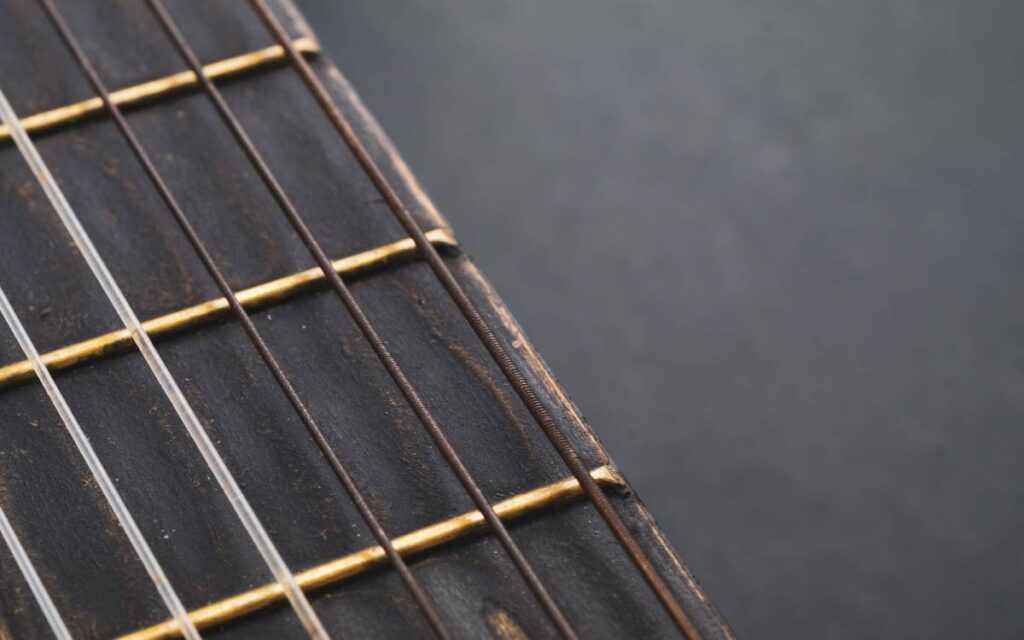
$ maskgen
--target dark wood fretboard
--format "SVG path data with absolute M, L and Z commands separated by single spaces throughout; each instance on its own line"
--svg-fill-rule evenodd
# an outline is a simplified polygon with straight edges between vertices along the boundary
M 143 0 L 53 2 L 120 106 L 132 130 L 312 415 L 454 637 L 556 637 L 556 627 L 498 541 L 351 315 L 342 305 L 275 200 Z M 374 184 L 248 2 L 165 0 L 165 5 L 280 184 L 430 411 L 576 633 L 587 638 L 679 637 L 679 630 L 578 484 Z M 431 625 L 395 572 L 201 261 L 46 13 L 35 0 L 0 0 L 0 85 L 129 302 L 328 631 L 337 637 L 431 637 Z M 304 637 L 303 630 L 176 414 L 6 130 L 0 131 L 0 282 L 165 572 L 204 636 L 220 638 Z M 0 442 L 0 504 L 73 637 L 171 637 L 176 630 L 162 601 L 11 332 L 0 329 L 0 401 L 4 417 Z M 289 4 L 269 3 L 370 155 L 557 424 L 702 639 L 731 636 L 643 507 L 372 118 Z M 0 545 L 0 638 L 50 637 L 50 627 L 8 548 Z

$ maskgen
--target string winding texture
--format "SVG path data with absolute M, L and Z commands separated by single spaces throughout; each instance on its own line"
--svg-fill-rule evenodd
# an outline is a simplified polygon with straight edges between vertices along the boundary
M 384 199 L 538 423 L 616 537 L 683 634 L 692 640 L 701 637 L 678 601 L 582 463 L 582 459 L 481 314 L 427 238 L 318 79 L 263 0 L 250 0 Z M 113 279 L 0 91 L 0 115 L 41 185 L 152 370 L 278 582 L 275 587 L 290 600 L 311 638 L 327 637 L 322 625 L 242 494 Z M 147 0 L 178 50 L 194 69 L 192 81 L 202 85 L 235 137 L 371 345 L 475 503 L 564 638 L 576 635 L 507 531 L 390 352 L 337 273 L 328 266 L 330 262 L 248 138 L 158 0 Z M 313 419 L 256 330 L 238 297 L 233 293 L 125 123 L 116 105 L 58 18 L 50 0 L 41 1 L 100 94 L 102 105 L 109 111 L 224 295 L 224 300 L 236 316 L 372 530 L 379 543 L 440 637 L 448 637 L 414 578 L 373 517 Z M 4 514 L 0 510 L 0 529 L 56 635 L 64 625 Z M 74 437 L 74 431 L 53 395 L 59 393 L 42 359 L 28 340 L 33 356 L 18 337 L 28 359 Z M 25 333 L 1 289 L 0 309 L 17 337 Z M 142 551 L 135 547 L 158 589 L 166 586 L 172 598 L 177 599 L 158 564 L 152 572 Z M 162 590 L 166 604 L 186 637 L 199 637 L 186 616 L 183 623 Z M 83 432 L 84 447 L 95 457 Z M 136 526 L 135 531 L 142 545 L 146 544 Z M 116 514 L 119 509 L 104 491 Z M 130 526 L 121 521 L 131 540 Z M 111 482 L 112 494 L 120 501 Z M 71 420 L 75 418 L 64 403 Z
M 95 90 L 100 96 L 118 128 L 196 253 L 226 299 L 232 311 L 290 403 L 352 501 L 366 524 L 396 570 L 438 637 L 446 640 L 450 636 L 425 592 L 391 542 L 389 537 L 374 514 L 364 496 L 340 460 L 313 416 L 298 394 L 237 296 L 127 122 L 119 107 L 114 103 L 109 92 L 64 20 L 50 0 L 39 0 L 41 4 Z
M 181 56 L 199 79 L 204 90 L 272 196 L 326 276 L 329 284 L 335 292 L 420 421 L 471 499 L 484 516 L 495 535 L 558 631 L 565 638 L 573 639 L 577 637 L 569 622 L 495 512 L 478 484 L 403 371 L 353 295 L 331 266 L 330 260 L 250 139 L 217 88 L 204 71 L 201 63 L 160 0 L 146 0 L 163 29 Z
M 311 638 L 324 639 L 329 637 L 321 622 L 257 516 L 162 359 L 84 228 L 4 95 L 0 89 L 0 117 L 7 125 L 22 156 L 31 169 L 69 234 L 124 325 L 130 332 L 146 362 L 197 447 L 210 470 L 275 579 L 281 584 L 300 621 Z
M 683 635 L 691 640 L 700 639 L 700 633 L 672 591 L 662 578 L 610 502 L 590 476 L 579 454 L 499 340 L 491 327 L 458 282 L 439 254 L 425 237 L 424 233 L 374 160 L 311 67 L 291 43 L 286 31 L 264 0 L 250 0 L 250 4 L 278 43 L 286 50 L 291 61 L 325 113 L 389 206 L 395 217 L 411 237 L 459 310 L 478 336 L 573 475 L 577 478 L 587 496 Z

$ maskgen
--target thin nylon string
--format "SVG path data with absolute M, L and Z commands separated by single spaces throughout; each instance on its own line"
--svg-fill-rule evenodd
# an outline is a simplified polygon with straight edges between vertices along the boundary
M 0 508 L 0 535 L 4 539 L 43 613 L 56 637 L 61 640 L 71 640 L 71 636 L 59 612 L 55 606 L 33 565 L 3 510 Z
M 54 179 L 0 88 L 0 119 L 6 122 L 18 148 L 35 175 L 65 227 L 123 323 L 130 332 L 140 352 L 196 445 L 209 468 L 274 577 L 281 586 L 303 626 L 311 638 L 329 638 L 327 633 L 305 595 L 296 583 L 294 577 L 247 500 L 161 357 L 156 350 L 121 290 Z
M 446 639 L 450 636 L 422 587 L 413 575 L 374 514 L 362 493 L 343 465 L 314 418 L 291 383 L 223 274 L 129 125 L 120 109 L 113 101 L 105 85 L 67 24 L 51 0 L 38 0 L 105 105 L 128 144 L 167 206 L 169 212 L 178 224 L 222 293 L 251 341 L 329 464 L 378 543 L 384 550 L 388 558 L 439 638 Z
M 188 613 L 149 546 L 82 428 L 56 384 L 2 288 L 0 288 L 0 311 L 62 420 L 107 501 L 125 532 L 131 544 L 172 616 L 177 622 L 184 636 L 190 640 L 199 640 L 200 635 L 188 617 Z
M 674 594 L 592 477 L 575 448 L 508 353 L 490 326 L 424 233 L 321 82 L 308 62 L 299 55 L 282 25 L 264 0 L 250 0 L 251 5 L 274 37 L 287 53 L 294 66 L 336 129 L 387 203 L 395 217 L 411 237 L 452 300 L 478 336 L 564 462 L 580 483 L 587 496 L 683 635 L 692 640 L 700 639 L 701 634 Z
M 160 0 L 146 0 L 180 54 L 195 74 L 225 123 L 276 202 L 324 273 L 327 280 L 399 389 L 466 492 L 483 515 L 490 528 L 561 635 L 570 639 L 577 638 L 576 633 L 524 554 L 492 507 L 487 498 L 441 428 L 351 292 L 331 266 L 330 260 L 250 139 L 217 88 L 204 71 L 201 63 Z

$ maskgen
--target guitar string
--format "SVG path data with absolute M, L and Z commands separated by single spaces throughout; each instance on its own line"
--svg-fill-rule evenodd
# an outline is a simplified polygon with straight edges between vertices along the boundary
M 446 265 L 444 268 L 446 269 Z M 514 367 L 514 363 L 512 366 Z M 430 247 L 431 249 L 433 248 L 431 247 Z M 587 482 L 583 483 L 586 484 L 586 483 Z M 415 225 L 415 220 L 414 223 Z M 254 3 L 255 5 L 255 2 Z M 414 237 L 415 239 L 415 236 Z M 429 248 L 429 245 L 428 246 Z M 421 247 L 421 249 L 422 249 L 422 248 Z M 435 253 L 436 253 L 436 252 L 435 251 Z M 451 293 L 451 292 L 450 291 L 450 293 Z M 497 356 L 496 355 L 496 357 L 497 357 Z M 542 424 L 542 426 L 543 426 L 543 425 Z
M 387 203 L 396 218 L 415 243 L 451 298 L 478 336 L 573 475 L 579 481 L 587 496 L 684 636 L 693 640 L 701 637 L 692 621 L 608 499 L 591 477 L 578 452 L 508 353 L 487 321 L 466 293 L 440 255 L 427 239 L 422 230 L 321 82 L 308 62 L 299 55 L 291 43 L 283 26 L 264 0 L 249 0 L 252 6 L 274 38 L 284 48 L 296 69 L 324 111 Z
M 0 533 L 12 554 L 36 601 L 40 607 L 54 635 L 60 640 L 71 640 L 71 636 L 61 616 L 39 576 L 31 560 L 2 508 L 0 508 Z
M 144 329 L 93 243 L 10 105 L 0 90 L 0 117 L 8 126 L 19 152 L 30 167 L 69 234 L 124 325 L 130 331 L 138 349 L 200 452 L 204 460 L 275 579 L 280 583 L 294 609 L 299 620 L 311 638 L 326 639 L 328 635 L 305 595 L 297 585 L 294 577 L 220 455 Z
M 188 617 L 188 613 L 127 507 L 84 431 L 49 371 L 2 288 L 0 288 L 0 311 L 33 369 L 104 496 L 163 601 L 185 637 L 191 640 L 199 640 L 200 635 Z M 0 90 L 0 103 L 7 100 Z M 44 612 L 50 620 L 49 611 L 44 606 Z
M 254 346 L 286 396 L 371 531 L 375 540 L 382 548 L 438 637 L 443 638 L 450 637 L 435 608 L 382 527 L 359 488 L 343 465 L 311 413 L 303 402 L 221 271 L 133 131 L 119 108 L 113 101 L 108 90 L 64 19 L 51 0 L 38 0 L 46 13 L 105 105 L 121 133 L 181 229 L 225 298 Z
M 390 375 L 473 502 L 484 515 L 490 527 L 561 635 L 566 638 L 575 638 L 576 634 L 533 568 L 493 509 L 480 487 L 451 444 L 431 412 L 426 406 L 368 317 L 340 277 L 330 267 L 329 259 L 229 107 L 220 92 L 204 71 L 200 62 L 160 0 L 146 0 L 181 56 L 199 79 L 201 86 L 281 209 L 316 261 L 323 270 L 331 287 L 336 293 Z

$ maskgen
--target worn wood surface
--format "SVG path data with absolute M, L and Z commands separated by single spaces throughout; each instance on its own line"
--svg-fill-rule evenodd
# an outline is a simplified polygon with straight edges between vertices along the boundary
M 130 351 L 55 375 L 186 606 L 192 608 L 268 581 L 267 571 L 139 355 Z M 292 569 L 303 569 L 372 543 L 372 538 L 243 332 L 234 322 L 222 322 L 165 340 L 157 345 Z M 168 615 L 38 383 L 26 383 L 1 391 L 0 499 L 75 636 L 102 639 L 165 619 Z M 392 536 L 472 508 L 470 502 L 337 299 L 321 290 L 255 313 L 255 320 Z M 413 260 L 351 282 L 355 293 L 488 495 L 495 500 L 566 476 L 567 471 L 425 264 Z M 152 317 L 217 296 L 217 290 L 110 122 L 100 118 L 37 137 L 38 146 L 140 317 Z M 128 118 L 234 287 L 239 288 L 313 266 L 309 257 L 203 95 L 194 91 L 132 110 Z M 280 67 L 221 84 L 229 101 L 331 256 L 338 257 L 401 238 L 402 231 L 292 70 Z M 116 317 L 12 144 L 0 145 L 0 281 L 42 351 L 118 328 Z M 582 502 L 515 523 L 510 529 L 580 633 L 586 637 L 674 637 L 674 628 L 595 512 Z M 483 536 L 426 554 L 410 565 L 459 637 L 553 637 L 554 631 L 495 539 Z M 34 1 L 0 0 L 0 84 L 22 116 L 90 96 L 87 83 Z M 125 86 L 184 68 L 139 0 L 61 0 L 58 4 L 110 87 Z M 428 628 L 394 573 L 381 570 L 315 594 L 312 601 L 324 621 L 340 637 L 428 637 Z M 503 306 L 463 252 L 450 251 L 448 260 L 591 465 L 605 463 L 607 457 Z M 173 0 L 166 4 L 206 62 L 269 45 L 271 40 L 244 2 Z M 620 490 L 612 498 L 708 639 L 730 634 L 683 568 L 634 494 Z M 317 68 L 425 227 L 444 223 L 346 83 L 324 58 Z M 0 551 L 0 638 L 48 637 L 48 629 L 5 546 Z M 206 634 L 216 638 L 301 637 L 301 630 L 288 607 L 280 606 Z M 0 357 L 5 363 L 23 358 L 5 329 L 0 332 Z M 306 30 L 289 5 L 278 4 L 297 35 Z

